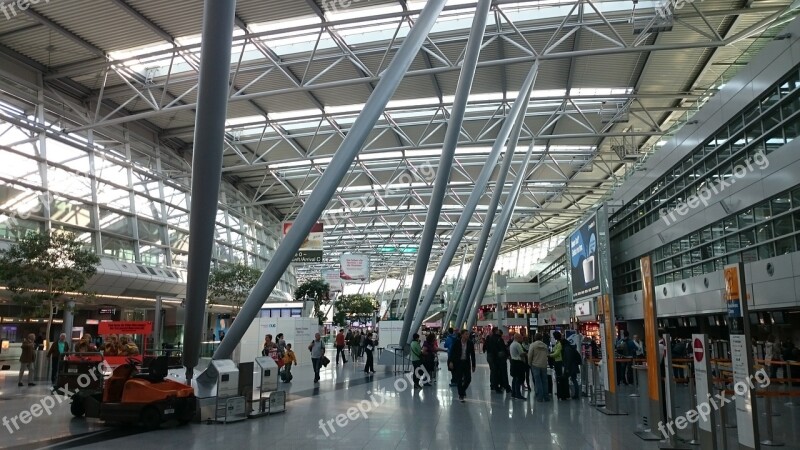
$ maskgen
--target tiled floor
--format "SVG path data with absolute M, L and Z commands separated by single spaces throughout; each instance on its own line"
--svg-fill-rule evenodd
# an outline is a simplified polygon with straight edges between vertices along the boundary
M 589 449 L 656 450 L 657 443 L 642 441 L 632 433 L 636 428 L 633 401 L 626 396 L 624 400 L 632 414 L 627 416 L 606 416 L 588 405 L 588 400 L 541 403 L 513 400 L 506 395 L 490 392 L 488 388 L 488 365 L 479 364 L 465 404 L 454 401 L 454 390 L 448 386 L 448 374 L 443 371 L 437 384 L 416 391 L 388 368 L 378 367 L 379 373 L 369 378 L 363 374 L 363 367 L 349 363 L 345 366 L 323 369 L 321 384 L 314 388 L 310 368 L 296 369 L 294 383 L 280 385 L 289 392 L 287 412 L 231 424 L 198 424 L 149 432 L 105 426 L 96 420 L 71 418 L 67 403 L 56 407 L 51 415 L 42 415 L 12 434 L 4 427 L 0 431 L 0 447 L 35 448 L 140 449 L 158 447 L 242 449 L 272 447 L 292 449 L 513 449 Z M 45 386 L 16 388 L 16 376 L 2 371 L 0 378 L 0 416 L 14 416 L 49 393 Z M 784 449 L 800 449 L 800 406 L 786 406 L 781 400 L 777 409 L 781 415 L 774 418 L 776 435 L 785 444 Z M 335 423 L 337 415 L 349 413 L 356 419 L 341 427 Z M 688 389 L 679 387 L 679 409 Z M 730 428 L 728 443 L 735 442 L 735 429 Z M 356 408 L 360 405 L 367 413 L 365 418 Z M 320 429 L 320 420 L 332 424 Z M 385 396 L 375 394 L 384 390 Z

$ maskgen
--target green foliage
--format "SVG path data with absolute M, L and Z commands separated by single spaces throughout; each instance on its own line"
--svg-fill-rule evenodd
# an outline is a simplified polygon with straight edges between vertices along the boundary
M 212 270 L 209 277 L 208 290 L 208 303 L 229 306 L 233 309 L 234 313 L 238 312 L 262 273 L 260 270 L 245 265 L 240 263 L 234 264 L 223 264 Z
M 12 299 L 22 307 L 24 312 L 32 316 L 48 316 L 49 320 L 47 333 L 48 339 L 53 316 L 55 302 L 68 292 L 80 292 L 86 283 L 96 272 L 100 259 L 94 252 L 85 248 L 84 243 L 76 239 L 74 234 L 54 230 L 47 232 L 29 233 L 22 237 L 7 250 L 0 251 L 0 284 L 4 285 L 12 294 Z M 91 292 L 82 295 L 92 297 Z
M 318 319 L 320 325 L 324 323 L 325 314 L 322 310 L 322 304 L 329 301 L 329 284 L 322 279 L 314 279 L 306 281 L 296 288 L 294 295 L 296 301 L 301 301 L 307 298 L 314 300 L 314 314 Z
M 369 320 L 378 309 L 379 305 L 375 298 L 370 295 L 355 294 L 351 295 L 343 295 L 338 298 L 334 308 L 336 309 L 333 320 L 334 324 L 338 326 L 347 326 L 347 318 L 352 321 L 357 320 L 363 322 Z

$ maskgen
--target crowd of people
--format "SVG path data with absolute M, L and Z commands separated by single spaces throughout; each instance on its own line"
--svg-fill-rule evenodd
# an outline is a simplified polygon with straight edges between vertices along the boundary
M 374 353 L 378 344 L 376 333 L 359 330 L 350 330 L 340 329 L 333 340 L 336 351 L 335 364 L 339 364 L 340 360 L 343 365 L 351 361 L 357 362 L 364 358 L 364 373 L 370 375 L 375 373 L 374 364 Z M 283 381 L 288 383 L 292 381 L 291 367 L 297 365 L 297 359 L 290 343 L 286 343 L 283 333 L 279 333 L 273 338 L 272 334 L 266 334 L 262 349 L 261 356 L 269 356 L 273 358 L 281 369 L 280 376 Z M 308 345 L 314 373 L 314 383 L 318 383 L 320 379 L 320 368 L 326 366 L 331 362 L 326 355 L 326 345 L 320 333 L 316 333 L 313 341 Z

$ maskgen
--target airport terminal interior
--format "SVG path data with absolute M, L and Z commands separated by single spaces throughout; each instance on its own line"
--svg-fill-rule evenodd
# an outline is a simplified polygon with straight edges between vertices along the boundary
M 300 449 L 800 449 L 800 140 L 800 0 L 143 0 L 0 0 L 0 449 L 135 449 L 155 445 L 197 449 L 285 447 Z

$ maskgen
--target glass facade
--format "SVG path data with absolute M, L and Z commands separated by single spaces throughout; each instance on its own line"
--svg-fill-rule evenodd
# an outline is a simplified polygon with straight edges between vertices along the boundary
M 767 155 L 800 136 L 800 68 L 796 67 L 779 82 L 750 104 L 707 140 L 612 217 L 612 242 L 618 243 L 661 218 L 662 212 L 671 210 L 710 185 L 733 178 L 735 168 L 746 166 L 758 152 Z M 732 213 L 725 218 L 658 247 L 651 253 L 655 283 L 659 285 L 722 270 L 726 264 L 756 261 L 796 251 L 800 245 L 800 190 L 796 186 L 757 204 Z M 613 283 L 615 295 L 642 290 L 638 257 L 613 267 Z
M 734 177 L 734 168 L 743 166 L 758 153 L 768 154 L 800 136 L 800 68 L 796 66 L 793 70 L 735 117 L 666 173 L 611 217 L 611 230 L 612 242 L 627 238 L 660 219 L 662 213 L 677 207 L 708 186 Z
M 66 119 L 32 103 L 29 108 L 38 112 L 38 116 L 27 116 L 15 105 L 0 99 L 0 117 L 8 120 L 0 123 L 0 239 L 14 241 L 27 232 L 50 229 L 73 232 L 101 256 L 153 267 L 170 268 L 186 268 L 188 255 L 190 164 L 171 150 L 164 149 L 124 129 L 68 134 L 58 133 Z M 262 207 L 250 206 L 248 196 L 223 182 L 218 209 L 213 262 L 239 262 L 261 269 L 265 268 L 279 241 L 279 220 Z M 276 288 L 291 293 L 295 284 L 294 269 L 290 268 Z
M 796 187 L 760 202 L 755 206 L 733 214 L 721 220 L 657 248 L 651 253 L 654 263 L 655 285 L 663 284 L 721 270 L 728 264 L 756 261 L 794 252 L 800 247 L 800 187 Z M 614 285 L 616 294 L 622 294 L 642 289 L 639 275 L 639 257 L 614 267 Z

